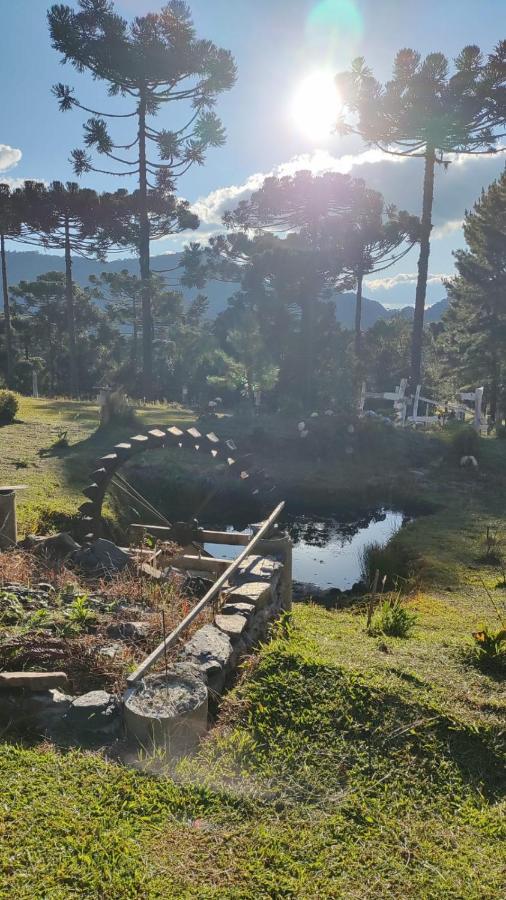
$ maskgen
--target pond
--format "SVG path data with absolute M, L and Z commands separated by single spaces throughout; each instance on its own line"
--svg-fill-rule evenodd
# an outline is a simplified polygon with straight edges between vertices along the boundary
M 357 521 L 344 523 L 332 517 L 296 516 L 281 524 L 291 535 L 293 543 L 293 577 L 294 581 L 310 583 L 324 590 L 328 588 L 350 589 L 361 578 L 361 553 L 366 544 L 375 543 L 385 545 L 407 520 L 403 513 L 386 509 L 380 509 Z M 222 558 L 234 558 L 242 548 L 233 546 L 206 544 L 204 549 Z M 234 530 L 231 525 L 226 530 Z

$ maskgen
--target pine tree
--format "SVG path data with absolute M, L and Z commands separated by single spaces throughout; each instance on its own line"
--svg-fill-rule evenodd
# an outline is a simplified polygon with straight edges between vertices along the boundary
M 79 0 L 77 12 L 69 6 L 58 4 L 51 7 L 48 15 L 52 44 L 78 72 L 89 70 L 94 78 L 108 83 L 110 95 L 131 99 L 134 107 L 127 112 L 98 112 L 81 105 L 68 85 L 59 84 L 53 89 L 62 111 L 76 107 L 92 114 L 84 128 L 84 144 L 104 156 L 113 167 L 104 170 L 115 175 L 138 177 L 138 223 L 137 246 L 143 290 L 142 303 L 144 392 L 148 396 L 152 393 L 153 329 L 150 288 L 150 241 L 153 237 L 149 194 L 157 195 L 162 203 L 173 193 L 176 180 L 194 164 L 203 165 L 207 148 L 222 146 L 226 133 L 213 110 L 218 94 L 233 87 L 236 71 L 231 53 L 215 46 L 211 41 L 197 39 L 189 8 L 180 0 L 171 0 L 159 13 L 136 17 L 130 25 L 117 14 L 111 0 Z M 182 123 L 178 114 L 172 130 L 154 127 L 153 120 L 163 106 L 173 109 L 181 105 L 189 110 Z M 108 131 L 106 118 L 135 122 L 135 133 L 125 142 L 115 144 Z M 79 149 L 72 152 L 76 175 L 92 170 L 105 171 L 94 166 L 88 151 Z M 198 227 L 197 219 L 190 227 Z
M 506 125 L 505 79 L 506 41 L 502 41 L 488 59 L 484 60 L 478 46 L 466 46 L 455 60 L 455 72 L 450 76 L 448 60 L 442 53 L 431 53 L 423 61 L 418 53 L 410 49 L 402 49 L 395 58 L 392 79 L 383 86 L 376 80 L 362 57 L 355 60 L 350 71 L 339 74 L 335 80 L 345 108 L 358 122 L 342 119 L 339 126 L 342 133 L 357 133 L 368 143 L 395 155 L 419 158 L 424 161 L 424 175 L 420 243 L 411 357 L 411 381 L 414 386 L 420 381 L 423 327 L 430 246 L 435 168 L 438 163 L 446 167 L 450 163 L 449 154 L 494 152 L 504 148 L 497 146 Z
M 455 251 L 457 275 L 446 283 L 451 304 L 446 317 L 443 339 L 448 361 L 469 385 L 483 379 L 491 418 L 495 419 L 506 411 L 506 172 L 485 190 L 471 211 L 465 214 L 464 233 L 467 249 Z
M 23 216 L 25 228 L 24 242 L 38 244 L 47 249 L 63 250 L 65 261 L 65 281 L 67 325 L 70 353 L 70 395 L 78 398 L 80 389 L 79 378 L 79 350 L 76 338 L 75 319 L 75 288 L 72 272 L 72 255 L 104 257 L 110 242 L 108 231 L 108 204 L 93 190 L 80 188 L 77 183 L 53 181 L 45 191 L 31 182 L 25 182 L 22 198 L 24 210 Z
M 2 284 L 6 353 L 6 381 L 8 386 L 12 385 L 14 362 L 14 353 L 9 290 L 5 244 L 5 240 L 24 241 L 28 233 L 27 220 L 32 224 L 42 224 L 45 217 L 40 202 L 40 197 L 44 190 L 44 186 L 40 183 L 31 182 L 34 203 L 29 207 L 25 202 L 24 188 L 18 188 L 12 191 L 8 184 L 0 184 L 0 251 L 2 275 Z

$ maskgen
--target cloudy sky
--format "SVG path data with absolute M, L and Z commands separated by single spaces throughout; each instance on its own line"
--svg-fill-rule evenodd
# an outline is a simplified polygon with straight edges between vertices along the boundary
M 331 169 L 362 177 L 390 201 L 417 214 L 421 209 L 422 163 L 417 160 L 399 160 L 367 147 L 355 138 L 341 138 L 311 124 L 312 108 L 305 94 L 306 116 L 301 115 L 301 88 L 309 77 L 327 75 L 345 69 L 356 55 L 363 55 L 381 81 L 388 77 L 396 50 L 411 46 L 423 54 L 443 50 L 451 59 L 465 44 L 478 43 L 486 53 L 506 34 L 506 1 L 498 0 L 426 0 L 422 3 L 392 0 L 194 0 L 190 4 L 199 34 L 232 51 L 238 66 L 238 82 L 232 91 L 220 98 L 218 110 L 227 128 L 227 146 L 210 152 L 205 167 L 191 170 L 180 182 L 179 192 L 193 203 L 201 219 L 200 239 L 219 229 L 222 213 L 260 184 L 267 173 L 291 173 L 303 168 L 319 171 Z M 59 64 L 58 55 L 50 48 L 45 15 L 48 4 L 41 0 L 0 0 L 0 57 L 2 61 L 0 143 L 0 174 L 3 180 L 72 178 L 69 151 L 81 144 L 82 115 L 77 111 L 61 115 L 50 90 L 54 81 L 72 83 L 85 105 L 114 109 L 124 101 L 107 99 L 102 85 Z M 447 171 L 437 170 L 433 238 L 427 302 L 437 302 L 444 294 L 440 278 L 453 272 L 452 251 L 462 244 L 461 220 L 483 188 L 501 172 L 505 162 L 502 156 L 454 159 Z M 395 267 L 368 279 L 367 295 L 393 307 L 413 304 L 417 254 L 413 251 Z M 161 0 L 117 0 L 116 8 L 127 17 L 161 8 Z M 119 180 L 95 175 L 82 182 L 102 190 L 120 187 Z M 181 246 L 181 240 L 159 242 L 153 252 L 168 252 Z M 159 123 L 171 128 L 170 114 L 163 110 Z

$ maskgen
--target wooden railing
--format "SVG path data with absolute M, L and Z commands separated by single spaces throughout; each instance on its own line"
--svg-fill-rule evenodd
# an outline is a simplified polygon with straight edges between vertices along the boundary
M 176 627 L 127 678 L 127 682 L 131 686 L 139 682 L 162 656 L 181 636 L 194 620 L 217 595 L 225 584 L 238 568 L 246 557 L 250 555 L 257 544 L 267 533 L 279 516 L 285 505 L 282 501 L 261 525 L 253 536 L 245 535 L 236 535 L 241 540 L 233 539 L 230 543 L 246 545 L 239 555 L 229 564 L 202 598 L 184 619 Z M 221 533 L 207 531 L 202 531 L 202 536 L 207 540 L 216 542 L 218 535 L 222 538 Z M 212 562 L 212 558 L 206 559 L 206 563 Z

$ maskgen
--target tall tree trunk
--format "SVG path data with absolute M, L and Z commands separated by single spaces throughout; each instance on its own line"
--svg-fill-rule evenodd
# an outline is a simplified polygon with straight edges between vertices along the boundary
M 430 249 L 430 238 L 432 227 L 432 214 L 434 187 L 435 151 L 432 146 L 427 145 L 425 157 L 425 162 L 423 192 L 423 206 L 422 211 L 420 249 L 418 264 L 418 275 L 416 291 L 411 354 L 411 387 L 413 390 L 420 381 L 421 371 L 424 317 Z
M 6 346 L 6 382 L 8 387 L 12 386 L 13 355 L 12 348 L 12 334 L 8 285 L 4 234 L 0 232 L 0 245 L 2 276 L 4 318 Z
M 490 358 L 489 405 L 489 413 L 492 420 L 496 422 L 498 402 L 499 378 L 499 364 L 497 340 L 498 330 L 497 304 L 493 300 L 492 309 L 490 336 L 490 349 L 491 353 Z
M 137 303 L 135 295 L 133 297 L 133 328 L 132 351 L 132 360 L 135 374 L 137 374 L 138 362 L 138 333 L 137 310 Z
M 359 358 L 361 354 L 361 329 L 362 307 L 363 272 L 359 269 L 357 276 L 356 300 L 355 313 L 355 353 L 357 358 Z
M 70 225 L 68 216 L 66 216 L 64 224 L 65 230 L 65 290 L 68 334 L 69 340 L 69 360 L 70 382 L 70 393 L 73 398 L 79 398 L 79 377 L 76 336 L 72 272 L 72 264 L 70 234 Z
M 150 266 L 150 229 L 147 202 L 146 132 L 146 97 L 143 91 L 140 96 L 138 115 L 139 129 L 138 133 L 139 143 L 139 195 L 140 199 L 139 218 L 139 251 L 140 273 L 142 284 L 142 337 L 143 359 L 143 393 L 146 398 L 151 398 L 153 391 L 153 323 L 151 303 Z

